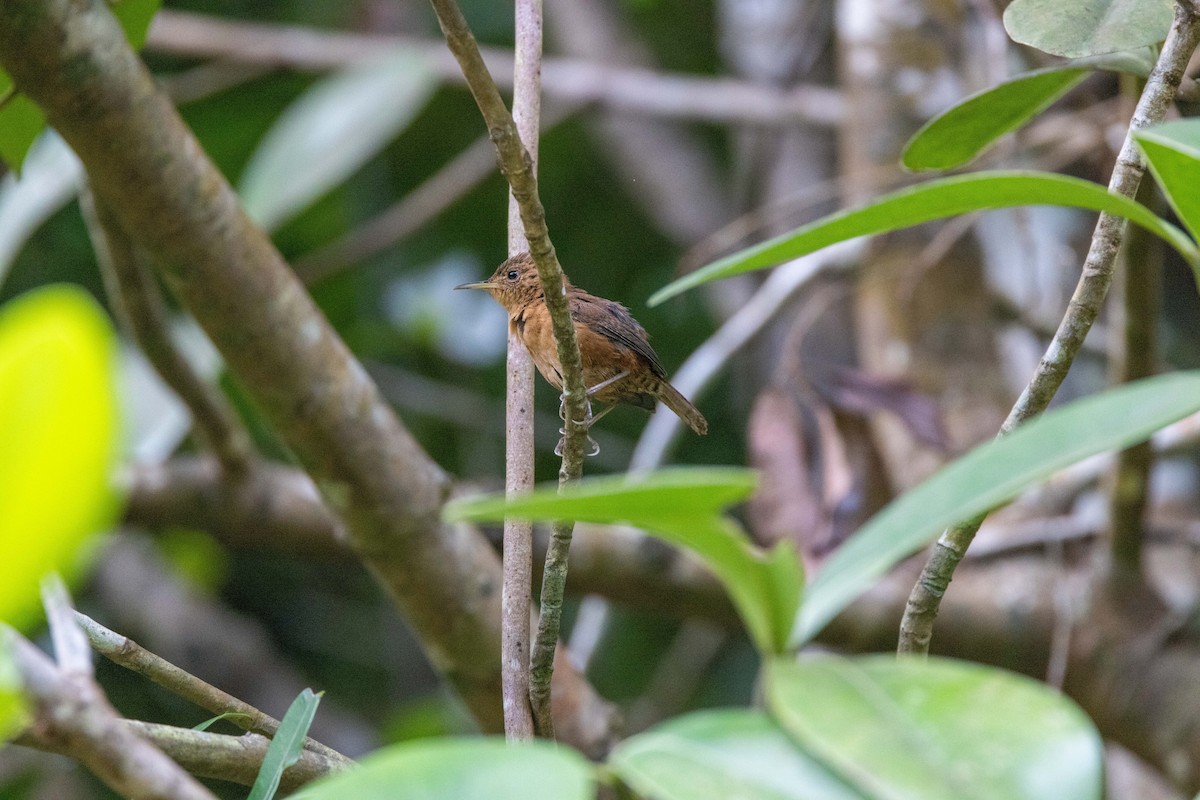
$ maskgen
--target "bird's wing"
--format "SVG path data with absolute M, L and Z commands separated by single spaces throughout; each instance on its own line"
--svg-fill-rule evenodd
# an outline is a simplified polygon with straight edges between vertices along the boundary
M 608 338 L 628 348 L 644 359 L 656 375 L 666 378 L 666 372 L 660 360 L 648 341 L 648 335 L 644 329 L 623 305 L 590 295 L 582 294 L 571 299 L 572 316 Z

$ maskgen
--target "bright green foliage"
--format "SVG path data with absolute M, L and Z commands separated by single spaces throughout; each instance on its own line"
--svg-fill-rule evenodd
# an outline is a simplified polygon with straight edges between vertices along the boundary
M 20 627 L 29 623 L 37 615 L 40 577 L 51 571 L 74 573 L 84 541 L 113 522 L 117 509 L 117 494 L 110 480 L 117 455 L 118 415 L 114 383 L 114 335 L 106 316 L 84 292 L 68 286 L 53 286 L 28 293 L 0 309 L 0 498 L 0 550 L 4 564 L 4 580 L 0 582 L 0 619 Z
M 1184 119 L 1161 124 L 1136 133 L 1135 139 L 1145 155 L 1150 168 L 1179 219 L 1194 237 L 1200 237 L 1200 183 L 1200 120 Z M 1200 263 L 1193 261 L 1191 265 L 1200 289 Z
M 1015 0 L 1006 8 L 1003 18 L 1005 28 L 1012 39 L 1052 54 L 1070 57 L 1082 57 L 1131 50 L 1161 42 L 1170 28 L 1174 4 L 1173 0 Z
M 1067 698 L 1036 681 L 993 668 L 942 659 L 898 659 L 891 655 L 847 659 L 830 656 L 804 657 L 796 663 L 779 658 L 769 666 L 765 683 L 768 708 L 779 723 L 803 748 L 869 797 L 893 800 L 1045 800 L 1092 800 L 1102 797 L 1102 740 L 1086 716 Z
M 277 228 L 359 169 L 417 116 L 437 85 L 437 79 L 420 56 L 403 50 L 391 56 L 355 65 L 316 83 L 279 117 L 251 157 L 242 176 L 239 190 L 248 213 L 264 228 Z
M 306 688 L 293 701 L 281 722 L 278 730 L 269 745 L 258 774 L 246 800 L 272 800 L 279 786 L 283 772 L 298 761 L 303 750 L 308 731 L 311 725 L 320 702 L 320 695 Z
M 678 717 L 621 743 L 610 757 L 610 770 L 642 796 L 659 800 L 833 800 L 860 800 L 866 796 L 845 783 L 819 760 L 799 746 L 764 713 L 747 710 L 713 710 Z
M 382 749 L 362 760 L 359 768 L 317 781 L 291 796 L 297 800 L 591 800 L 594 796 L 592 769 L 582 756 L 572 750 L 541 741 L 511 747 L 499 738 L 446 738 L 401 744 Z
M 901 160 L 904 167 L 911 170 L 940 170 L 956 168 L 968 163 L 1003 135 L 1019 128 L 1086 78 L 1089 72 L 1081 68 L 1050 68 L 1018 76 L 966 98 L 927 122 L 906 144 Z
M 812 638 L 838 613 L 903 558 L 929 543 L 945 528 L 1001 505 L 1060 469 L 1094 454 L 1125 447 L 1148 437 L 1151 433 L 1200 409 L 1200 370 L 1143 380 L 1071 403 L 1024 425 L 1006 437 L 981 446 L 890 503 L 831 556 L 807 587 L 790 644 L 797 647 Z
M 24 159 L 37 136 L 45 129 L 45 117 L 39 108 L 25 96 L 15 92 L 11 77 L 4 71 L 0 69 L 0 157 L 19 176 Z M 135 49 L 140 49 L 144 43 L 150 22 L 161 5 L 161 0 L 120 0 L 112 4 L 112 11 L 121 25 L 128 40 Z
M 753 473 L 743 469 L 668 469 L 640 477 L 610 477 L 587 480 L 565 487 L 560 495 L 555 487 L 546 487 L 508 501 L 498 495 L 453 503 L 444 510 L 447 520 L 499 520 L 507 516 L 537 520 L 560 519 L 632 525 L 694 552 L 723 581 L 755 644 L 764 652 L 780 652 L 785 645 L 803 585 L 803 574 L 791 543 L 782 542 L 767 553 L 751 544 L 738 524 L 722 512 L 729 504 L 744 499 L 756 485 Z
M 1105 211 L 1126 218 L 1164 239 L 1191 263 L 1200 262 L 1200 252 L 1186 233 L 1160 219 L 1148 208 L 1092 182 L 1056 174 L 1022 171 L 996 171 L 937 179 L 888 194 L 856 209 L 839 212 L 719 260 L 662 288 L 648 300 L 653 306 L 686 290 L 717 279 L 776 265 L 849 239 L 888 232 L 939 219 L 981 210 L 1032 205 L 1055 205 Z

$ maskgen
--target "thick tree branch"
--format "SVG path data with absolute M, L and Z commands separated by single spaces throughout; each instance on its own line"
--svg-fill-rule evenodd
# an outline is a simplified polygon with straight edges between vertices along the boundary
M 128 45 L 105 4 L 80 4 L 64 0 L 17 0 L 0 10 L 0 63 L 81 158 L 98 199 L 112 209 L 123 229 L 165 269 L 169 283 L 221 352 L 229 368 L 321 488 L 327 502 L 344 520 L 352 546 L 410 619 L 435 665 L 449 678 L 485 730 L 501 730 L 499 615 L 500 564 L 494 553 L 473 528 L 442 525 L 439 511 L 449 489 L 448 478 L 404 429 L 268 239 L 242 211 L 237 198 Z
M 1001 427 L 998 436 L 1006 436 L 1019 425 L 1042 413 L 1055 395 L 1102 306 L 1112 281 L 1115 261 L 1128 225 L 1123 219 L 1103 212 L 1098 220 L 1080 278 L 1063 319 L 1037 369 Z M 1172 27 L 1135 110 L 1108 187 L 1110 191 L 1133 199 L 1146 167 L 1133 139 L 1133 133 L 1162 120 L 1176 92 L 1189 61 L 1200 40 L 1200 12 L 1190 1 L 1177 3 Z M 928 652 L 934 622 L 940 604 L 954 572 L 983 521 L 983 515 L 944 532 L 938 540 L 910 596 L 900 629 L 899 652 L 920 654 Z

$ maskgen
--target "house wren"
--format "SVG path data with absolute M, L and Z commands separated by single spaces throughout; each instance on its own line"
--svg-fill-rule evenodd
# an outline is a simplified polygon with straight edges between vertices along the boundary
M 621 304 L 592 295 L 570 284 L 564 277 L 566 293 L 580 351 L 584 383 L 590 398 L 608 407 L 583 422 L 588 427 L 618 404 L 632 405 L 653 412 L 659 399 L 697 434 L 707 434 L 708 425 L 703 415 L 667 381 L 665 370 L 649 343 L 646 331 Z M 540 279 L 531 256 L 526 251 L 503 262 L 487 281 L 460 285 L 456 289 L 484 289 L 508 312 L 510 328 L 516 331 L 542 376 L 557 389 L 562 390 L 563 380 L 549 313 Z

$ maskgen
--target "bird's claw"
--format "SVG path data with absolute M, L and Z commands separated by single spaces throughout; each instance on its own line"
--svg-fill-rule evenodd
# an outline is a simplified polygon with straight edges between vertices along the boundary
M 598 443 L 589 435 L 586 435 L 586 442 L 588 450 L 584 453 L 585 457 L 593 457 L 599 454 L 600 450 Z M 564 451 L 566 442 L 566 429 L 562 427 L 559 431 L 562 436 L 556 445 L 554 451 L 555 455 L 561 457 Z

